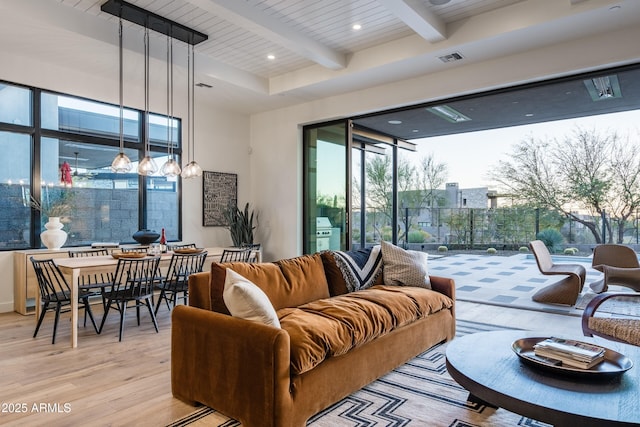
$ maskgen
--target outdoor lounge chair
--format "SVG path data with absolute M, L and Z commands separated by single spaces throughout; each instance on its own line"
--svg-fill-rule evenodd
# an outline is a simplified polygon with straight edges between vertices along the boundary
M 582 317 L 582 329 L 585 336 L 597 336 L 614 341 L 623 342 L 635 345 L 640 347 L 640 293 L 606 293 L 594 297 L 587 305 L 584 310 Z M 620 314 L 612 313 L 607 313 L 607 316 L 597 317 L 596 314 L 597 309 L 603 312 L 609 311 L 620 312 Z M 612 309 L 606 308 L 612 305 Z
M 592 267 L 595 269 L 604 273 L 603 279 L 593 282 L 588 286 L 596 293 L 606 292 L 609 285 L 616 285 L 630 288 L 636 291 L 640 292 L 640 266 L 636 252 L 628 246 L 616 244 L 603 244 L 595 247 L 593 252 Z
M 532 300 L 541 303 L 549 303 L 571 305 L 575 304 L 579 295 L 583 288 L 586 276 L 586 271 L 585 267 L 579 264 L 554 264 L 550 254 L 545 244 L 539 240 L 531 241 L 529 246 L 535 257 L 540 272 L 544 275 L 560 275 L 567 276 L 558 281 L 541 289 L 532 296 Z

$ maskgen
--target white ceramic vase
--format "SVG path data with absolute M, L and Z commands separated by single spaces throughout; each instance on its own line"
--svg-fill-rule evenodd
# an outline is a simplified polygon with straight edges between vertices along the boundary
M 67 239 L 67 233 L 62 230 L 63 225 L 60 221 L 60 217 L 50 217 L 48 221 L 45 225 L 46 230 L 41 233 L 40 235 L 42 243 L 49 249 L 55 250 L 59 249 L 63 246 Z

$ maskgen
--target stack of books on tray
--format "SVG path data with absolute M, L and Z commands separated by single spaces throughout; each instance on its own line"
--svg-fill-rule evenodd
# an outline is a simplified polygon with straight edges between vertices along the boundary
M 554 365 L 561 365 L 584 369 L 589 369 L 596 365 L 604 360 L 605 348 L 599 346 L 578 341 L 551 337 L 537 343 L 534 347 L 534 354 L 547 363 Z

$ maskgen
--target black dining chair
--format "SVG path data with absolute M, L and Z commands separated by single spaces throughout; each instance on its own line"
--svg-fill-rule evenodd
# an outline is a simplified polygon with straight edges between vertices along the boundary
M 220 261 L 221 263 L 228 262 L 249 262 L 252 252 L 251 248 L 240 248 L 236 249 L 224 249 Z
M 42 307 L 33 337 L 36 337 L 47 311 L 51 311 L 55 310 L 55 317 L 53 331 L 52 344 L 55 344 L 56 335 L 60 314 L 65 308 L 69 308 L 71 304 L 71 290 L 64 276 L 55 263 L 53 259 L 36 260 L 32 257 L 30 257 L 36 276 L 39 288 Z M 85 326 L 86 324 L 86 316 L 88 315 L 92 323 L 95 330 L 99 333 L 89 302 L 91 292 L 84 290 L 79 290 L 78 299 L 85 310 Z
M 119 341 L 122 341 L 125 315 L 129 303 L 133 302 L 136 309 L 138 327 L 140 323 L 140 307 L 146 305 L 157 333 L 159 331 L 154 309 L 153 299 L 154 285 L 159 275 L 159 265 L 160 257 L 131 258 L 119 258 L 113 278 L 110 289 L 105 291 L 104 297 L 106 301 L 105 310 L 98 333 L 102 333 L 109 312 L 112 307 L 120 313 L 120 320 Z
M 180 293 L 184 303 L 187 304 L 188 294 L 188 279 L 191 274 L 202 272 L 205 261 L 208 253 L 205 251 L 200 253 L 188 254 L 173 254 L 171 258 L 167 273 L 160 283 L 155 286 L 161 291 L 155 309 L 156 315 L 163 300 L 164 300 L 169 310 L 176 306 Z
M 105 301 L 103 297 L 105 289 L 110 286 L 110 285 L 113 280 L 113 272 L 105 272 L 101 273 L 88 273 L 80 276 L 78 285 L 79 289 L 92 293 L 90 296 L 101 296 L 104 307 Z M 104 248 L 100 249 L 78 250 L 72 250 L 68 251 L 69 258 L 75 258 L 99 256 L 107 256 L 111 254 L 108 249 Z

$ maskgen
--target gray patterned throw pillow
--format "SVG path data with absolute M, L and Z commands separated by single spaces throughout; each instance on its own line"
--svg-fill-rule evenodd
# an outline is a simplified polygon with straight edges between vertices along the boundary
M 427 266 L 427 254 L 419 251 L 405 250 L 390 243 L 382 241 L 381 246 L 383 265 L 383 277 L 385 285 L 413 286 L 431 289 Z

